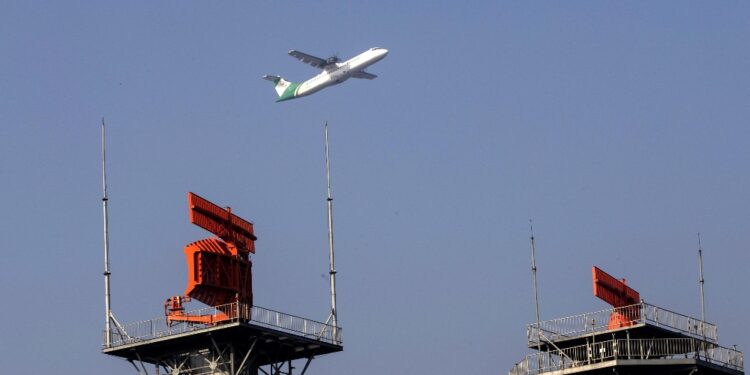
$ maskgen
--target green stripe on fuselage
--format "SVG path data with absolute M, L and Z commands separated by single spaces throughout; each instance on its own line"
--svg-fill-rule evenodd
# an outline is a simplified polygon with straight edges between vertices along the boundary
M 277 102 L 288 100 L 295 98 L 297 93 L 298 87 L 302 84 L 300 83 L 291 83 L 283 93 L 277 100 Z

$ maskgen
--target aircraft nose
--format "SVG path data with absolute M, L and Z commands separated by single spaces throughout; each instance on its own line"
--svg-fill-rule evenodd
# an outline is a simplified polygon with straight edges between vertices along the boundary
M 389 51 L 386 49 L 384 48 L 380 50 L 381 52 L 381 56 L 384 57 L 388 55 Z

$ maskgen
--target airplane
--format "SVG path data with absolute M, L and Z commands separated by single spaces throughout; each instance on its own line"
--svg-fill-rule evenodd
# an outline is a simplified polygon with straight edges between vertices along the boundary
M 262 77 L 274 83 L 278 97 L 277 102 L 293 99 L 312 94 L 327 87 L 341 83 L 350 78 L 373 79 L 378 76 L 367 72 L 364 69 L 386 57 L 388 50 L 380 47 L 374 47 L 340 64 L 338 57 L 334 56 L 327 59 L 324 59 L 294 50 L 289 51 L 288 54 L 314 67 L 322 69 L 321 73 L 306 81 L 299 83 L 290 82 L 279 76 L 267 75 Z

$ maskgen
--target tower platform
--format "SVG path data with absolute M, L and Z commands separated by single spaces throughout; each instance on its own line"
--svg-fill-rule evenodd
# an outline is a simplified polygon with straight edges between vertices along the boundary
M 743 371 L 712 363 L 708 361 L 692 358 L 670 358 L 668 359 L 615 359 L 593 363 L 563 368 L 547 368 L 540 372 L 533 368 L 524 368 L 519 364 L 510 371 L 510 375 L 535 374 L 563 375 L 572 374 L 609 375 L 620 375 L 631 374 L 635 375 L 696 374 L 719 375 L 723 374 L 734 375 L 743 375 Z
M 530 324 L 527 329 L 529 348 L 539 350 L 529 355 L 511 369 L 509 375 L 564 374 L 582 373 L 587 374 L 691 374 L 695 371 L 705 374 L 722 374 L 737 375 L 744 374 L 744 359 L 742 353 L 735 349 L 722 347 L 718 343 L 716 326 L 696 319 L 642 302 L 634 305 L 605 310 Z M 613 321 L 612 316 L 620 317 Z
M 215 314 L 220 311 L 227 313 L 228 319 L 211 325 L 179 323 L 170 326 L 164 317 L 112 327 L 110 346 L 104 343 L 103 353 L 123 358 L 132 363 L 139 372 L 149 364 L 155 366 L 157 374 L 163 368 L 167 373 L 180 374 L 188 367 L 191 374 L 257 374 L 258 368 L 270 365 L 275 373 L 281 373 L 281 366 L 288 365 L 287 375 L 292 373 L 292 360 L 307 359 L 303 372 L 315 356 L 342 351 L 341 329 L 327 324 L 255 306 L 244 308 L 235 304 L 229 305 L 190 311 L 194 315 Z
M 682 338 L 687 337 L 706 341 L 710 343 L 717 343 L 718 337 L 716 325 L 643 302 L 629 306 L 608 309 L 540 322 L 538 327 L 534 324 L 528 324 L 527 331 L 529 348 L 546 350 L 569 347 L 583 344 L 589 341 L 604 341 L 616 338 L 651 338 L 655 337 L 666 338 Z M 625 323 L 611 325 L 611 317 L 616 315 L 625 317 Z

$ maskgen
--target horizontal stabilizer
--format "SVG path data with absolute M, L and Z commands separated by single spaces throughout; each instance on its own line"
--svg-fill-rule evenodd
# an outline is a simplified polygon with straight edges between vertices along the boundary
M 270 75 L 264 75 L 263 78 L 270 81 L 274 83 L 278 83 L 282 78 L 280 76 Z

